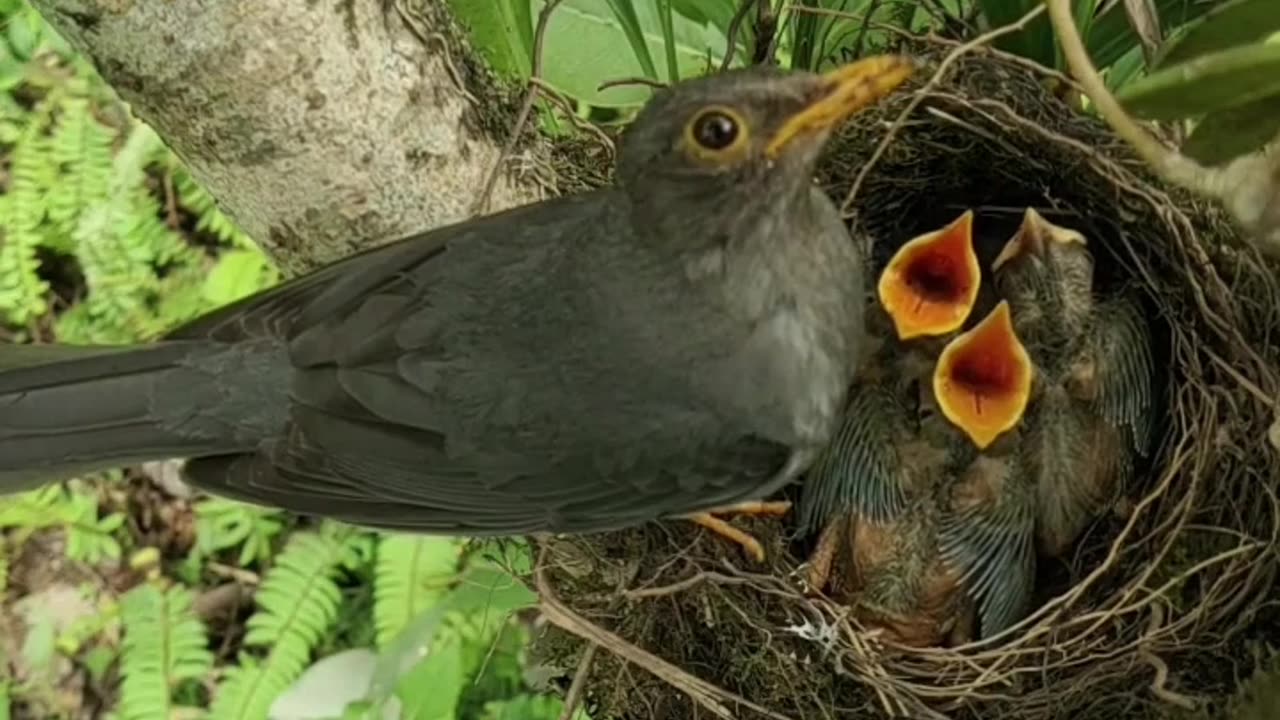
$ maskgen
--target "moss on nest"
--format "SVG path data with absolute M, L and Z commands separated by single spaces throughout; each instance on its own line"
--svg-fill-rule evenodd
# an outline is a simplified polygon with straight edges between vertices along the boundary
M 770 553 L 766 568 L 752 566 L 728 544 L 685 522 L 656 523 L 629 531 L 549 542 L 542 588 L 582 619 L 612 634 L 605 645 L 627 644 L 663 659 L 682 671 L 675 683 L 655 676 L 647 659 L 599 652 L 591 665 L 587 702 L 597 718 L 706 718 L 717 704 L 736 717 L 828 718 L 905 716 L 915 718 L 1164 718 L 1189 701 L 1225 696 L 1251 668 L 1242 648 L 1247 639 L 1275 629 L 1275 612 L 1266 607 L 1275 582 L 1280 464 L 1266 440 L 1280 386 L 1280 300 L 1276 270 L 1241 242 L 1223 214 L 1203 202 L 1160 186 L 1101 124 L 1071 109 L 1051 91 L 1059 78 L 1012 58 L 982 49 L 961 57 L 927 92 L 874 163 L 870 162 L 889 127 L 916 96 L 909 91 L 864 114 L 833 143 L 820 180 L 839 203 L 865 168 L 850 221 L 857 236 L 873 238 L 873 255 L 881 264 L 899 243 L 975 207 L 978 226 L 1006 238 L 1027 205 L 1056 210 L 1045 216 L 1085 232 L 1098 259 L 1099 282 L 1136 282 L 1160 326 L 1155 354 L 1166 370 L 1161 441 L 1150 467 L 1126 490 L 1126 500 L 1079 543 L 1071 563 L 1042 572 L 1039 609 L 1010 640 L 956 649 L 906 650 L 885 646 L 855 627 L 844 608 L 803 594 L 796 576 L 811 543 L 792 539 L 788 521 L 735 521 L 758 535 Z M 576 636 L 549 629 L 536 650 L 545 661 L 572 670 L 585 646 Z M 929 62 L 913 82 L 919 90 L 954 44 L 929 44 L 907 49 Z

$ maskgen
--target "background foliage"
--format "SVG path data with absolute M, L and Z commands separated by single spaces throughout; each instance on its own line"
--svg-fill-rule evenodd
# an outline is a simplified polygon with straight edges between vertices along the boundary
M 518 543 L 469 546 L 462 539 L 376 534 L 188 493 L 165 463 L 0 499 L 0 658 L 0 719 L 105 717 L 132 720 L 209 717 L 235 720 L 370 717 L 423 719 L 536 720 L 560 716 L 560 700 L 538 692 L 541 669 L 526 667 L 527 623 L 516 613 L 534 600 L 506 571 L 530 561 Z M 203 191 L 153 131 L 136 120 L 90 68 L 21 0 L 0 2 L 0 340 L 23 341 L 126 342 L 152 337 L 179 322 L 278 281 L 278 273 Z M 587 120 L 624 124 L 652 92 L 644 83 L 601 88 L 603 81 L 637 77 L 664 83 L 716 68 L 732 44 L 734 65 L 749 62 L 771 38 L 782 66 L 819 69 L 888 45 L 903 30 L 965 38 L 1021 17 L 1037 0 L 882 2 L 878 0 L 797 0 L 763 16 L 752 10 L 730 43 L 738 0 L 563 0 L 548 23 L 542 76 Z M 1205 162 L 1249 152 L 1280 128 L 1280 70 L 1273 64 L 1280 19 L 1274 0 L 1122 2 L 1078 0 L 1077 18 L 1094 61 L 1135 111 L 1172 123 Z M 450 0 L 479 50 L 500 74 L 519 83 L 530 75 L 535 21 L 545 0 Z M 1064 63 L 1044 16 L 998 42 L 1003 49 L 1052 66 Z M 1190 107 L 1167 99 L 1207 76 L 1237 88 Z M 1241 693 L 1241 707 L 1273 707 L 1277 684 L 1260 671 L 1258 682 Z M 540 119 L 548 132 L 570 132 L 568 118 L 547 104 Z M 1264 668 L 1273 649 L 1263 647 L 1256 661 Z

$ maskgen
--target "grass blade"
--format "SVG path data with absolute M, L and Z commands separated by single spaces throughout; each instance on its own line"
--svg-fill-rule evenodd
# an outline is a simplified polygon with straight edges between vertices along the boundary
M 673 84 L 680 80 L 676 50 L 676 44 L 672 0 L 655 0 L 657 5 L 664 44 L 668 81 Z
M 1047 15 L 1042 14 L 1027 25 L 1020 31 L 1002 36 L 995 41 L 999 48 L 1037 62 L 1048 67 L 1054 67 L 1057 51 L 1056 41 Z M 977 4 L 993 29 L 1014 23 L 1042 4 L 1043 0 L 978 0 Z
M 655 66 L 632 0 L 608 0 L 609 5 L 622 28 L 646 76 L 654 80 L 660 79 Z M 674 52 L 674 45 L 668 43 L 669 53 Z

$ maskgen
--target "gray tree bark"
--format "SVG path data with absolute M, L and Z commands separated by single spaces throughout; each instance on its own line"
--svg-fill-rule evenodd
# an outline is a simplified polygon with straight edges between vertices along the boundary
M 142 120 L 153 126 L 230 216 L 290 274 L 377 243 L 468 217 L 507 139 L 508 123 L 494 120 L 510 116 L 515 93 L 496 82 L 456 28 L 442 0 L 33 0 L 33 4 L 60 33 L 90 60 Z M 536 179 L 502 170 L 488 206 L 497 210 L 536 199 L 542 194 Z

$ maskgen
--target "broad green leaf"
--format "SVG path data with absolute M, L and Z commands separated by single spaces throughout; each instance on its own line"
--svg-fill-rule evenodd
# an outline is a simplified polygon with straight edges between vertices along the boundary
M 532 73 L 533 19 L 529 0 L 449 0 L 449 5 L 458 21 L 466 28 L 474 45 L 496 71 L 511 77 L 528 78 Z
M 6 32 L 8 43 L 16 57 L 23 60 L 30 59 L 38 46 L 41 38 L 41 31 L 44 26 L 40 16 L 33 12 L 25 12 L 9 18 Z
M 661 79 L 654 64 L 653 55 L 636 11 L 634 0 L 608 0 L 609 6 L 622 29 L 646 77 L 656 80 Z M 649 0 L 639 0 L 644 3 Z
M 402 703 L 401 720 L 454 720 L 463 688 L 464 677 L 461 645 L 455 641 L 434 647 L 424 660 L 419 663 L 402 678 L 397 687 L 396 694 Z
M 1001 49 L 1035 61 L 1046 66 L 1053 66 L 1056 55 L 1056 44 L 1051 24 L 1046 14 L 1042 13 L 1018 32 L 1007 34 L 997 39 L 995 44 Z M 1026 14 L 1042 4 L 1043 0 L 978 0 L 977 3 L 992 29 L 1014 23 L 1023 18 Z
M 1209 53 L 1252 43 L 1280 30 L 1280 0 L 1235 0 L 1218 6 L 1194 23 L 1188 26 L 1179 37 L 1167 43 L 1153 65 L 1161 68 L 1188 61 Z
M 399 684 L 406 668 L 418 658 L 429 656 L 437 650 L 433 641 L 449 613 L 473 614 L 482 612 L 486 620 L 496 623 L 503 622 L 513 611 L 536 604 L 537 599 L 533 592 L 505 571 L 486 563 L 478 563 L 463 573 L 457 585 L 411 623 L 380 652 L 377 669 L 370 685 L 368 699 L 376 704 L 384 701 Z
M 1108 87 L 1113 93 L 1122 88 L 1140 76 L 1145 66 L 1144 56 L 1141 47 L 1135 46 L 1113 63 L 1105 72 L 1105 80 Z
M 1181 119 L 1240 106 L 1280 93 L 1280 44 L 1258 44 L 1216 52 L 1154 73 L 1129 85 L 1116 96 L 1132 112 L 1143 117 L 1160 120 Z
M 1140 44 L 1137 36 L 1130 23 L 1122 3 L 1113 3 L 1108 9 L 1097 16 L 1085 36 L 1086 45 L 1095 66 L 1101 69 L 1106 68 Z M 1154 0 L 1160 19 L 1162 31 L 1167 38 L 1173 29 L 1180 27 L 1202 15 L 1212 7 L 1212 3 L 1200 2 L 1196 0 Z
M 709 24 L 726 34 L 738 7 L 737 0 L 672 0 L 673 9 L 680 15 L 699 24 Z
M 353 648 L 330 655 L 312 664 L 271 705 L 270 720 L 319 720 L 339 717 L 349 705 L 361 700 L 376 667 L 376 654 L 367 648 Z M 402 717 L 398 699 L 392 698 L 383 706 L 382 720 L 397 720 Z
M 544 60 L 543 74 L 547 83 L 569 96 L 592 106 L 619 108 L 642 105 L 651 96 L 651 87 L 628 85 L 598 89 L 602 82 L 648 74 L 633 52 L 626 52 L 627 34 L 605 0 L 566 0 L 557 7 L 548 24 L 544 42 L 548 50 Z M 701 74 L 706 66 L 707 57 L 720 58 L 724 51 L 724 38 L 709 25 L 697 23 L 677 14 L 673 19 L 673 32 L 677 42 L 675 52 L 679 77 L 683 78 Z M 662 59 L 658 77 L 667 77 L 663 37 L 653 0 L 647 0 L 636 8 L 646 44 Z M 535 10 L 541 10 L 542 0 L 535 0 Z
M 1280 131 L 1280 93 L 1255 102 L 1208 115 L 1197 126 L 1183 146 L 1182 151 L 1202 164 L 1217 165 L 1225 163 L 1240 155 L 1256 150 L 1277 136 Z
M 708 42 L 721 49 L 720 53 L 712 58 L 713 62 L 718 63 L 723 60 L 723 48 L 727 48 L 728 31 L 738 7 L 738 0 L 671 0 L 673 8 L 678 16 L 690 21 L 690 25 L 704 28 Z M 734 46 L 734 58 L 739 64 L 744 63 L 751 57 L 754 51 L 754 39 L 751 33 L 740 30 Z M 680 28 L 678 20 L 675 27 Z
M 272 272 L 271 267 L 263 254 L 253 250 L 232 250 L 223 252 L 205 280 L 203 287 L 204 298 L 214 305 L 219 306 L 235 301 L 265 287 Z

